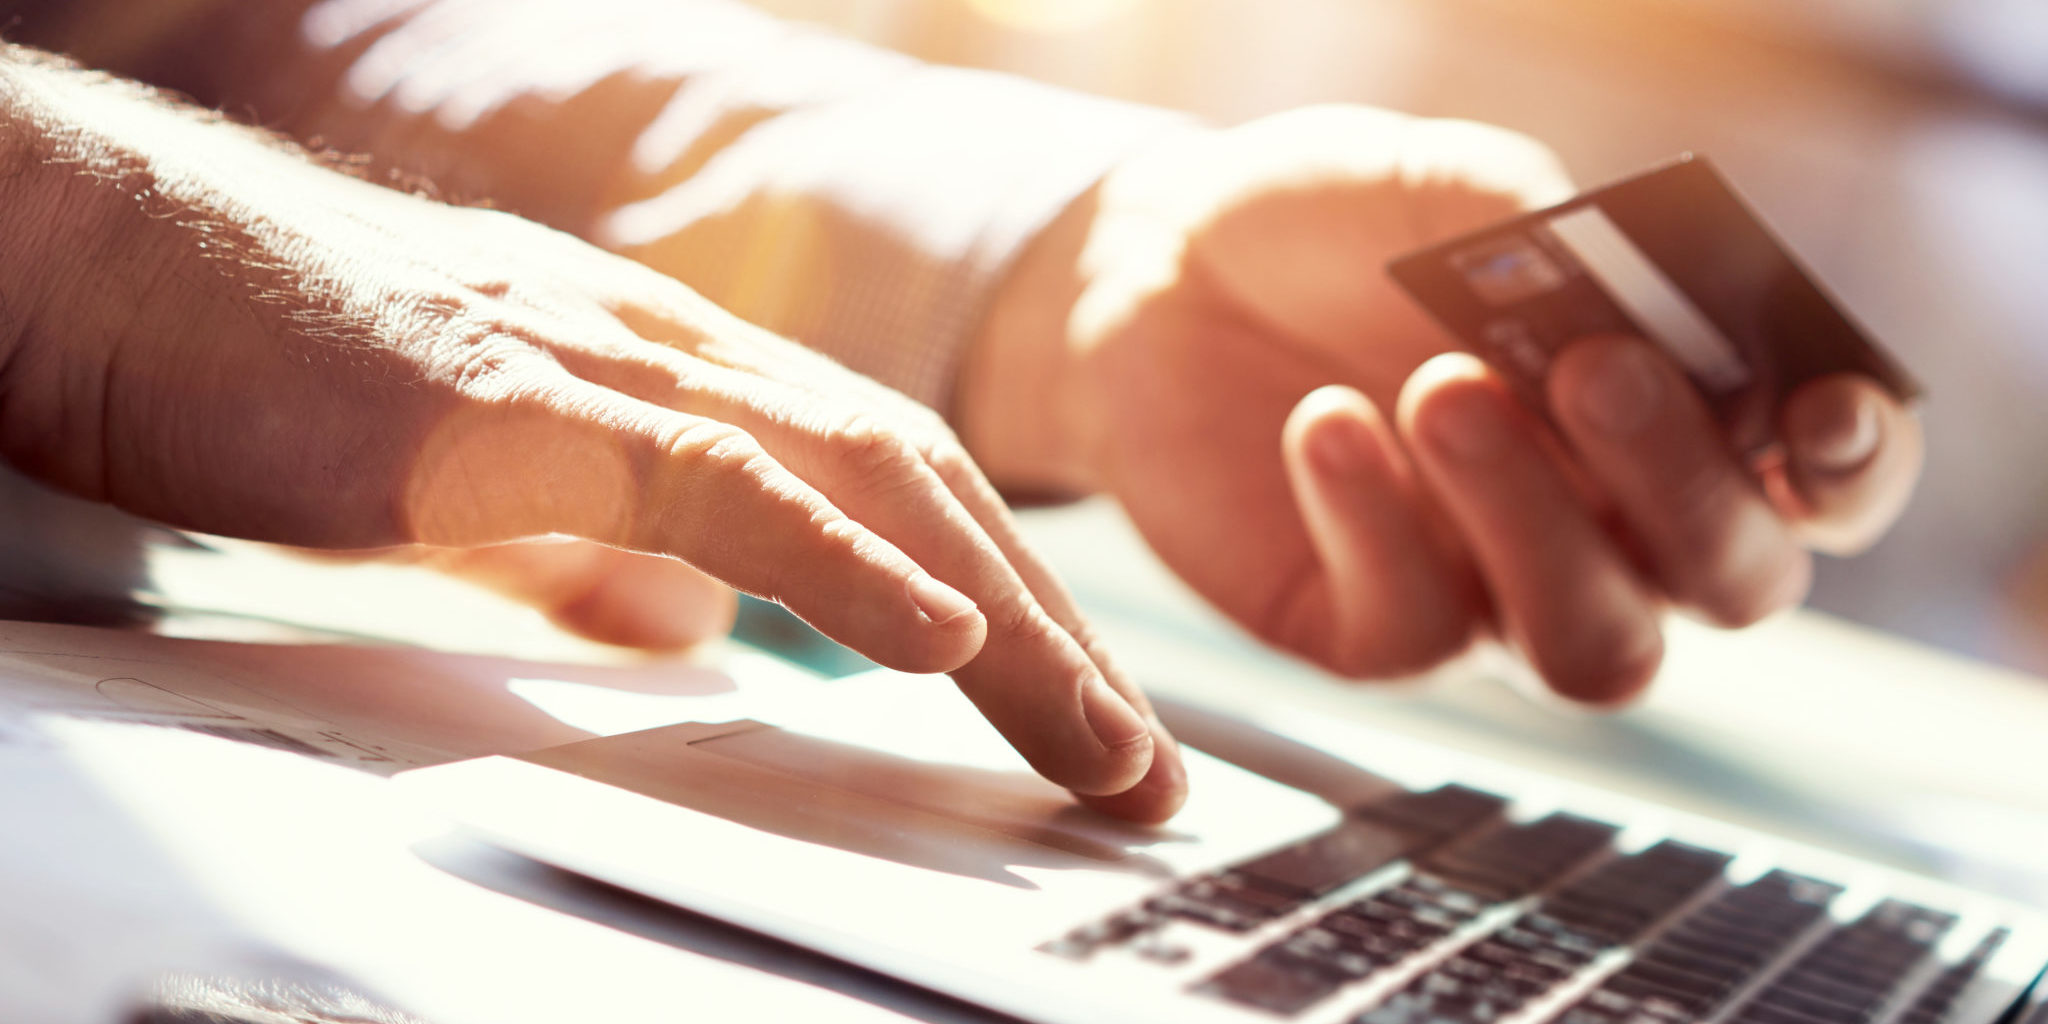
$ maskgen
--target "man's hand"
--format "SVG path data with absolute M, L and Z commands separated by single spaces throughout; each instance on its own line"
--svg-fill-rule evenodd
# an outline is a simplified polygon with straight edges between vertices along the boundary
M 1589 338 L 1568 349 L 1551 372 L 1549 396 L 1564 436 L 1555 436 L 1477 359 L 1448 351 L 1448 339 L 1390 284 L 1383 265 L 1407 250 L 1570 195 L 1569 181 L 1541 146 L 1502 130 L 1354 108 L 1318 108 L 1186 138 L 1127 162 L 1042 237 L 1008 282 L 969 369 L 962 434 L 998 483 L 1013 489 L 1113 493 L 1161 556 L 1204 595 L 1260 636 L 1348 676 L 1395 676 L 1425 670 L 1492 632 L 1516 645 L 1559 693 L 1594 703 L 1624 700 L 1649 681 L 1661 657 L 1660 610 L 1673 605 L 1725 625 L 1743 625 L 1801 600 L 1811 572 L 1807 548 L 1848 551 L 1873 541 L 1899 512 L 1918 472 L 1922 443 L 1917 421 L 1868 379 L 1829 377 L 1799 390 L 1781 413 L 1786 462 L 1755 477 L 1733 456 L 1688 380 L 1650 345 L 1636 338 Z
M 509 572 L 513 587 L 561 589 L 638 572 L 657 596 L 694 568 L 739 589 L 780 601 L 825 633 L 891 668 L 951 672 L 964 692 L 1041 773 L 1116 814 L 1158 820 L 1177 808 L 1185 787 L 1176 752 L 1139 691 L 1101 659 L 1071 601 L 1021 543 L 1000 500 L 937 415 L 796 345 L 736 320 L 668 277 L 506 214 L 441 205 L 326 170 L 263 136 L 170 107 L 150 95 L 11 52 L 0 53 L 0 227 L 10 241 L 0 265 L 0 294 L 10 300 L 0 354 L 0 452 L 35 477 L 152 518 L 204 531 L 313 547 L 364 548 L 412 543 L 470 549 L 551 535 L 607 546 L 516 549 L 461 567 L 475 575 Z

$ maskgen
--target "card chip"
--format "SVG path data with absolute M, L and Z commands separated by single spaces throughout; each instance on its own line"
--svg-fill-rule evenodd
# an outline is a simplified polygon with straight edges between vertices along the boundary
M 1534 244 L 1519 238 L 1492 239 L 1454 254 L 1449 259 L 1464 276 L 1467 283 L 1480 299 L 1494 306 L 1506 306 L 1555 290 L 1566 282 L 1566 274 Z

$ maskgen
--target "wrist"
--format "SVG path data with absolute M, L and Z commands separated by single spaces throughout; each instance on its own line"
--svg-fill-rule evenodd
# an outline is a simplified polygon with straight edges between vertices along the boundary
M 980 330 L 971 342 L 960 374 L 956 404 L 959 436 L 993 483 L 1011 495 L 1080 496 L 1097 489 L 1084 457 L 1086 414 L 1077 377 L 1082 368 L 1074 335 L 1075 315 L 1087 286 L 1083 260 L 1100 201 L 1100 185 L 1073 201 L 1027 245 L 996 291 Z
M 1081 497 L 1104 489 L 1102 454 L 1128 387 L 1146 385 L 1146 371 L 1122 358 L 1113 341 L 1128 334 L 1146 315 L 1151 300 L 1180 282 L 1190 203 L 1185 170 L 1206 133 L 1184 124 L 1121 159 L 1031 241 L 999 287 L 980 331 L 972 342 L 960 378 L 956 425 L 964 442 L 996 485 L 1011 494 Z

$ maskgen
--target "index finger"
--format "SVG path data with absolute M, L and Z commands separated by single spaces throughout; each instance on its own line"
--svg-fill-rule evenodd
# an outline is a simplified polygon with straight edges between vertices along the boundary
M 954 447 L 927 455 L 935 471 L 1006 558 L 1015 573 L 1057 625 L 1075 640 L 1106 684 L 1146 721 L 1152 742 L 1152 757 L 1144 775 L 1133 785 L 1120 791 L 1077 794 L 1083 803 L 1114 816 L 1141 822 L 1162 822 L 1177 812 L 1186 800 L 1188 784 L 1180 749 L 1137 684 L 1111 661 L 1064 585 L 1023 539 L 1000 496 L 963 451 Z
M 556 354 L 572 372 L 596 384 L 663 406 L 687 400 L 694 413 L 743 429 L 774 458 L 851 520 L 899 550 L 975 605 L 986 619 L 986 638 L 972 660 L 947 667 L 963 693 L 1041 775 L 1078 794 L 1098 797 L 1124 793 L 1139 785 L 1156 759 L 1157 731 L 1140 709 L 1143 702 L 1104 669 L 1066 621 L 1041 604 L 1040 591 L 1060 605 L 1057 588 L 1029 585 L 1019 572 L 1035 569 L 1021 548 L 989 536 L 991 527 L 1007 541 L 1006 519 L 964 502 L 977 493 L 961 479 L 981 480 L 970 461 L 938 460 L 953 476 L 948 480 L 915 440 L 917 430 L 896 428 L 885 400 L 869 406 L 805 389 L 796 384 L 687 360 L 680 353 L 634 340 L 604 352 L 562 350 Z M 1165 799 L 1153 799 L 1154 814 L 1123 805 L 1107 808 L 1126 817 L 1165 817 Z

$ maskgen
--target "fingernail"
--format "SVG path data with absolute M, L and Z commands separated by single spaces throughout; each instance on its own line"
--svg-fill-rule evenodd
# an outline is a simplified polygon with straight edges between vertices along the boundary
M 907 585 L 908 594 L 925 618 L 935 625 L 943 625 L 976 611 L 975 603 L 959 592 L 927 574 L 920 572 L 911 577 Z
M 1629 342 L 1609 345 L 1596 358 L 1574 399 L 1580 417 L 1598 431 L 1622 439 L 1637 434 L 1652 422 L 1663 399 L 1663 381 L 1650 353 L 1642 344 Z
M 1846 473 L 1859 468 L 1873 457 L 1879 445 L 1881 429 L 1878 411 L 1868 397 L 1858 396 L 1854 399 L 1850 417 L 1845 420 L 1838 420 L 1804 439 L 1801 445 L 1801 461 L 1811 468 L 1830 473 Z
M 1440 398 L 1441 406 L 1429 420 L 1426 429 L 1434 446 L 1451 457 L 1467 461 L 1489 461 L 1508 448 L 1513 427 L 1501 405 L 1503 399 L 1492 392 L 1474 386 L 1461 394 Z
M 1084 684 L 1082 696 L 1083 712 L 1093 732 L 1106 748 L 1115 749 L 1128 746 L 1150 736 L 1150 725 L 1130 705 L 1098 676 L 1093 676 Z
M 1368 445 L 1373 441 L 1365 425 L 1349 418 L 1339 418 L 1322 423 L 1309 439 L 1309 452 L 1317 467 L 1329 475 L 1347 475 L 1363 469 L 1369 457 Z

